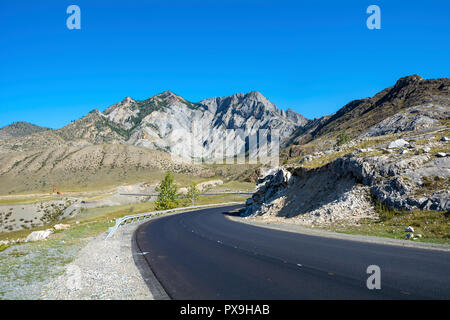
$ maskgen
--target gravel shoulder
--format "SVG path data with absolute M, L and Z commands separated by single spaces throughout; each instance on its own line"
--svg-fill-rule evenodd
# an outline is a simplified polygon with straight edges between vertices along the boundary
M 65 273 L 60 276 L 51 282 L 44 288 L 44 293 L 40 298 L 50 300 L 153 300 L 154 297 L 141 275 L 134 261 L 132 247 L 132 238 L 134 231 L 139 225 L 135 224 L 122 227 L 109 239 L 105 241 L 105 232 L 95 237 L 81 250 L 73 262 L 67 265 Z
M 408 247 L 446 251 L 450 251 L 450 245 L 432 243 L 414 242 L 410 240 L 403 240 L 379 237 L 373 236 L 359 235 L 340 233 L 319 229 L 314 229 L 290 223 L 274 222 L 263 222 L 253 218 L 243 218 L 235 216 L 226 216 L 231 220 L 242 223 L 253 225 L 260 227 L 284 231 L 311 235 L 316 236 L 339 239 L 381 244 Z

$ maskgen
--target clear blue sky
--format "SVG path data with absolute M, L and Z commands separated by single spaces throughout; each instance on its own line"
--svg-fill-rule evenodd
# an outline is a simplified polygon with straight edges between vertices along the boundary
M 45 1 L 0 0 L 0 127 L 20 120 L 54 128 L 58 128 L 96 108 L 102 110 L 127 96 L 137 99 L 144 99 L 168 89 L 194 102 L 214 96 L 226 96 L 237 92 L 260 91 L 280 108 L 292 108 L 310 119 L 332 113 L 351 100 L 369 96 L 394 83 L 400 77 L 416 73 L 425 78 L 450 77 L 450 0 L 408 1 L 345 1 L 221 0 L 97 1 L 93 0 Z M 373 3 L 381 7 L 382 30 L 366 29 L 366 8 Z M 66 9 L 71 3 L 81 7 L 81 30 L 67 30 L 66 25 Z

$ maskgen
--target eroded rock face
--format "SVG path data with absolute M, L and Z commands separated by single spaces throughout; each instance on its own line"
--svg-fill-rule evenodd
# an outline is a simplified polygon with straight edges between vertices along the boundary
M 291 218 L 297 223 L 308 225 L 313 224 L 325 224 L 343 220 L 350 221 L 365 217 L 374 217 L 375 213 L 371 208 L 368 193 L 368 188 L 357 186 L 355 177 L 350 173 L 351 169 L 337 166 L 312 170 L 308 170 L 303 168 L 289 169 L 293 172 L 281 168 L 270 171 L 264 176 L 259 179 L 256 193 L 247 203 L 247 208 L 242 216 L 258 216 L 264 219 L 271 219 L 272 217 Z
M 193 104 L 169 91 L 143 101 L 135 101 L 129 98 L 105 110 L 105 117 L 110 121 L 130 131 L 130 135 L 127 143 L 148 148 L 167 151 L 173 155 L 188 159 L 200 156 L 207 158 L 214 158 L 214 151 L 222 149 L 222 145 L 227 129 L 242 130 L 246 135 L 255 134 L 262 129 L 278 130 L 281 140 L 286 138 L 299 127 L 304 125 L 308 122 L 304 117 L 292 110 L 284 111 L 279 109 L 259 92 L 252 92 L 245 94 L 240 93 L 227 97 L 217 97 L 204 100 L 197 104 Z M 237 138 L 232 140 L 237 141 L 237 149 L 233 154 L 244 152 L 245 140 Z
M 259 179 L 257 183 L 257 189 L 252 198 L 247 201 L 247 208 L 242 216 L 271 216 L 293 218 L 303 223 L 329 223 L 341 220 L 354 221 L 363 217 L 375 217 L 372 197 L 390 207 L 409 210 L 416 209 L 439 210 L 450 210 L 450 191 L 443 186 L 441 190 L 435 189 L 432 193 L 425 196 L 419 192 L 423 189 L 424 181 L 439 176 L 444 180 L 450 178 L 450 162 L 448 158 L 438 159 L 432 159 L 426 154 L 421 154 L 401 161 L 393 162 L 389 155 L 366 158 L 360 158 L 353 156 L 344 156 L 322 167 L 315 169 L 306 169 L 302 167 L 287 169 L 279 168 L 271 170 Z
M 276 168 L 267 172 L 257 180 L 257 187 L 251 199 L 247 200 L 247 210 L 245 214 L 246 216 L 251 215 L 257 213 L 259 207 L 265 203 L 270 202 L 278 197 L 281 197 L 288 185 L 293 182 L 292 175 L 289 171 L 281 168 Z

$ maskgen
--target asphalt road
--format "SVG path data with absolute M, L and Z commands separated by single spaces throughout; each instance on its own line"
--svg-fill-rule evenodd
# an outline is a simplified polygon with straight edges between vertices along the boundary
M 136 240 L 154 274 L 172 299 L 450 299 L 450 253 L 446 252 L 327 238 L 268 229 L 232 221 L 226 218 L 225 213 L 240 206 L 207 209 L 160 218 L 140 226 L 136 232 Z M 378 265 L 381 271 L 381 290 L 367 290 L 366 281 L 369 276 L 366 272 L 369 265 Z

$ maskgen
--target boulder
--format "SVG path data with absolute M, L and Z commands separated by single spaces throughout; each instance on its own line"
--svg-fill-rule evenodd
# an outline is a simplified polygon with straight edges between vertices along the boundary
M 440 140 L 445 142 L 450 140 L 450 138 L 443 136 Z
M 431 150 L 431 148 L 429 147 L 425 147 L 421 150 L 425 153 L 429 153 Z
M 29 234 L 25 240 L 26 242 L 31 241 L 37 241 L 44 240 L 49 237 L 52 233 L 52 230 L 48 229 L 47 230 L 41 231 L 35 231 Z
M 359 149 L 357 148 L 356 150 L 358 153 L 371 152 L 375 150 L 372 148 L 368 148 L 366 149 L 362 148 L 364 149 Z
M 222 180 L 210 180 L 212 181 L 208 181 L 197 184 L 197 187 L 199 191 L 203 192 L 211 188 L 216 186 L 224 184 Z
M 64 230 L 70 227 L 70 225 L 66 224 L 57 224 L 52 228 L 55 230 Z
M 313 160 L 313 157 L 311 155 L 307 155 L 303 157 L 299 162 L 301 164 L 307 162 L 309 162 Z
M 402 139 L 397 139 L 397 140 L 390 142 L 388 146 L 389 149 L 398 148 L 402 148 L 409 145 L 410 144 L 406 141 Z
M 406 229 L 405 227 L 405 232 L 409 232 L 413 233 L 414 232 L 414 228 L 410 226 L 409 225 Z
M 447 154 L 443 152 L 439 152 L 435 155 L 438 157 L 446 157 L 447 155 Z

